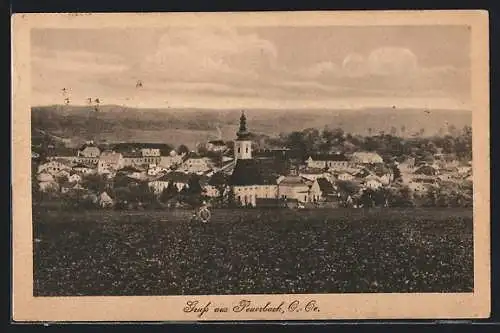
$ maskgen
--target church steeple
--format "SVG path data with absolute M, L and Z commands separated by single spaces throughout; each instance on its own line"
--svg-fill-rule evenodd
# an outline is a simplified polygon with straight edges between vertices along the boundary
M 246 117 L 244 111 L 242 111 L 242 113 L 240 117 L 240 122 L 239 131 L 237 132 L 237 136 L 239 140 L 246 140 L 249 136 L 250 134 L 247 129 L 246 124 Z
M 239 129 L 237 133 L 237 137 L 235 141 L 235 160 L 244 159 L 252 159 L 252 142 L 250 138 L 250 132 L 248 132 L 246 125 L 246 117 L 243 110 L 240 118 L 240 122 Z

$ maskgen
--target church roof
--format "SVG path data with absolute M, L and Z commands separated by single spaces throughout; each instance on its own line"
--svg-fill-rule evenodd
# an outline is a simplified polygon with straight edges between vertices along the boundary
M 232 174 L 229 181 L 230 185 L 237 186 L 262 185 L 267 185 L 276 184 L 276 179 L 270 175 L 267 175 L 263 173 L 259 165 L 255 160 L 251 159 L 240 159 L 236 161 L 236 165 Z

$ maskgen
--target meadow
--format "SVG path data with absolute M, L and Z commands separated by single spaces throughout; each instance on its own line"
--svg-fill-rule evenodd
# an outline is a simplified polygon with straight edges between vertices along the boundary
M 473 288 L 473 236 L 472 209 L 443 209 L 370 209 L 262 210 L 255 209 L 213 210 L 212 220 L 207 224 L 189 222 L 191 211 L 186 210 L 140 211 L 107 211 L 103 210 L 70 212 L 52 211 L 35 211 L 33 216 L 34 274 L 34 296 L 121 295 L 174 295 L 292 293 L 365 293 L 388 292 L 471 292 Z

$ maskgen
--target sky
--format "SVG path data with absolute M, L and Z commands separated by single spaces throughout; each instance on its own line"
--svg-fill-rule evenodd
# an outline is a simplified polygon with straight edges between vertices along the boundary
M 72 29 L 32 29 L 31 34 L 31 59 L 32 105 L 62 104 L 67 96 L 72 105 L 85 105 L 89 98 L 99 98 L 101 104 L 117 104 L 131 107 L 232 109 L 237 108 L 268 108 L 272 109 L 303 108 L 353 109 L 375 107 L 468 109 L 470 102 L 470 35 L 466 26 L 374 26 L 240 27 L 206 27 L 189 28 L 178 27 L 165 29 L 140 28 Z

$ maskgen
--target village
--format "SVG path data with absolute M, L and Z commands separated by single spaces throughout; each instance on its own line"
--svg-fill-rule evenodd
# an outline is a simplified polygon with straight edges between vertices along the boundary
M 424 160 L 409 156 L 400 161 L 384 158 L 375 151 L 365 151 L 297 154 L 293 148 L 256 149 L 246 122 L 245 113 L 241 114 L 239 127 L 232 145 L 222 140 L 213 140 L 206 143 L 203 150 L 170 149 L 169 145 L 148 143 L 122 143 L 111 145 L 104 145 L 89 141 L 77 149 L 55 149 L 49 146 L 43 159 L 40 153 L 32 152 L 34 201 L 54 201 L 69 202 L 72 207 L 130 208 L 163 207 L 184 207 L 193 197 L 202 198 L 214 207 L 286 207 L 290 208 L 349 207 L 357 208 L 378 206 L 382 207 L 445 206 L 472 206 L 472 161 L 460 161 L 451 154 L 437 152 Z

